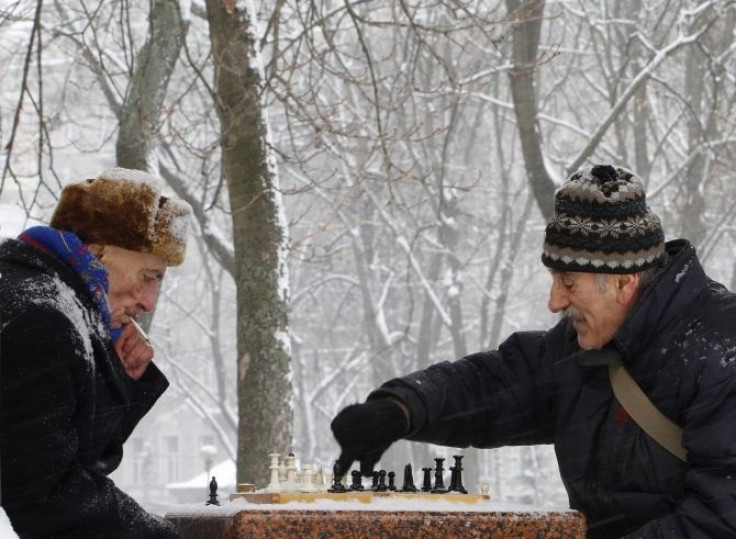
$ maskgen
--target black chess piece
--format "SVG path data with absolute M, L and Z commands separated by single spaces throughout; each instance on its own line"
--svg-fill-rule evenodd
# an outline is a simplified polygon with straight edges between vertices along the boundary
M 386 475 L 387 475 L 385 470 L 380 470 L 378 473 L 378 483 L 376 491 L 379 492 L 385 492 L 388 490 L 388 486 L 386 484 Z
M 213 476 L 210 482 L 209 487 L 209 498 L 206 503 L 206 505 L 215 505 L 219 506 L 220 504 L 217 498 L 217 493 L 218 485 L 214 476 Z
M 463 455 L 455 455 L 453 457 L 455 461 L 455 466 L 450 468 L 452 470 L 452 474 L 451 485 L 449 489 L 450 492 L 458 492 L 463 494 L 467 494 L 467 491 L 463 485 L 462 478 L 462 473 L 463 469 L 462 464 Z
M 352 478 L 352 482 L 349 489 L 351 491 L 364 491 L 365 489 L 362 484 L 362 479 L 360 470 L 353 470 L 351 473 Z
M 336 461 L 333 467 L 333 473 L 334 475 L 333 484 L 328 490 L 328 492 L 333 493 L 343 493 L 347 492 L 346 487 L 342 484 L 342 480 L 344 473 L 338 461 Z
M 435 493 L 446 493 L 447 491 L 444 484 L 444 480 L 443 476 L 444 472 L 443 463 L 445 459 L 443 458 L 435 458 L 436 465 L 435 470 L 435 482 L 431 492 Z
M 432 468 L 426 467 L 422 467 L 423 475 L 423 483 L 421 491 L 426 492 L 430 492 L 432 489 L 431 478 L 431 474 Z
M 391 491 L 397 491 L 397 489 L 395 485 L 395 472 L 391 471 L 389 472 L 388 473 L 388 490 Z
M 378 490 L 379 478 L 379 472 L 377 471 L 373 471 L 372 474 L 372 484 L 370 490 L 374 492 Z
M 414 483 L 412 466 L 410 463 L 405 465 L 404 472 L 404 477 L 402 489 L 401 488 L 402 492 L 417 492 L 418 490 Z

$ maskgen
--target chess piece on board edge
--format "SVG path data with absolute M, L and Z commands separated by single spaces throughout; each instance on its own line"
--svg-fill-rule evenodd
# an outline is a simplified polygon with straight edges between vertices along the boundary
M 219 506 L 220 504 L 217 498 L 217 493 L 218 485 L 215 476 L 212 476 L 209 486 L 209 498 L 206 503 L 206 505 L 215 505 Z

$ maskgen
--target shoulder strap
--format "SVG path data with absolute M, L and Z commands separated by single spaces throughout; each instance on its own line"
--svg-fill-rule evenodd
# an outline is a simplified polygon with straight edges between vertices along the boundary
M 680 460 L 686 461 L 687 452 L 682 445 L 682 429 L 659 411 L 636 382 L 622 365 L 609 365 L 608 369 L 612 387 L 616 398 L 633 420 L 655 441 Z

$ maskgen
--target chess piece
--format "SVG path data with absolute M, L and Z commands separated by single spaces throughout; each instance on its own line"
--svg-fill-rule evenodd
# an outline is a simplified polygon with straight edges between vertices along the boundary
M 344 473 L 338 461 L 336 461 L 333 467 L 333 472 L 334 476 L 333 483 L 328 492 L 333 493 L 343 493 L 347 492 L 347 488 L 343 485 L 342 481 Z
M 397 489 L 395 485 L 395 472 L 391 471 L 389 472 L 388 473 L 388 490 L 391 491 L 397 491 Z
M 446 493 L 447 491 L 444 485 L 444 480 L 443 476 L 444 470 L 443 466 L 444 458 L 435 458 L 436 465 L 435 470 L 435 481 L 434 486 L 432 489 L 432 493 Z
M 374 492 L 378 490 L 379 478 L 379 472 L 377 471 L 373 471 L 372 474 L 372 484 L 370 490 Z
M 351 491 L 363 491 L 365 490 L 362 484 L 361 472 L 357 470 L 353 470 L 351 473 L 352 478 L 352 482 L 349 489 Z
M 217 493 L 218 485 L 214 476 L 213 476 L 211 481 L 209 485 L 209 498 L 205 505 L 215 505 L 219 506 L 220 504 L 217 498 Z
M 309 493 L 318 491 L 314 484 L 313 479 L 313 475 L 312 466 L 309 464 L 304 464 L 303 469 L 303 474 L 302 478 L 301 491 Z
M 282 491 L 281 490 L 279 475 L 279 453 L 269 453 L 270 460 L 270 464 L 269 468 L 270 472 L 270 481 L 265 490 L 267 492 L 273 493 Z
M 417 488 L 414 483 L 413 475 L 412 466 L 411 464 L 407 464 L 404 469 L 404 477 L 402 489 L 401 488 L 402 492 L 417 492 Z
M 467 494 L 467 490 L 464 488 L 462 480 L 462 473 L 463 469 L 462 464 L 463 455 L 455 455 L 453 457 L 455 461 L 455 466 L 450 468 L 452 472 L 451 481 L 449 492 L 456 492 L 464 494 Z
M 422 492 L 430 492 L 432 489 L 431 478 L 431 474 L 432 468 L 426 467 L 422 467 L 423 475 L 423 484 L 421 488 Z
M 386 475 L 387 475 L 385 470 L 380 470 L 378 473 L 378 484 L 376 490 L 378 492 L 385 492 L 389 489 L 388 488 L 386 484 Z
M 490 486 L 489 483 L 481 483 L 480 486 L 480 490 L 482 495 L 489 495 Z
M 279 482 L 282 483 L 286 483 L 287 479 L 287 472 L 286 459 L 282 459 L 280 463 L 278 472 L 279 474 Z
M 285 492 L 296 492 L 298 487 L 296 479 L 296 468 L 295 457 L 293 453 L 291 453 L 286 457 L 287 465 L 287 471 L 286 482 L 282 489 Z
M 333 480 L 333 473 L 329 471 L 324 471 L 326 472 L 323 472 L 324 479 L 324 483 L 325 483 L 322 490 L 324 491 L 328 491 L 332 484 Z

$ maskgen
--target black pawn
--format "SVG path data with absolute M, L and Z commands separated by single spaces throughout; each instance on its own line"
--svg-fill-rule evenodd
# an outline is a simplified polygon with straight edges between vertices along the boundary
M 433 493 L 443 493 L 447 492 L 444 485 L 444 480 L 443 476 L 444 472 L 443 463 L 445 459 L 443 458 L 435 458 L 436 465 L 435 470 L 435 482 L 434 486 L 432 490 Z
M 215 505 L 220 506 L 219 502 L 217 498 L 217 493 L 218 485 L 214 476 L 213 476 L 211 481 L 209 485 L 209 498 L 205 505 Z
M 458 492 L 463 494 L 467 494 L 467 491 L 463 485 L 462 478 L 462 473 L 463 469 L 462 464 L 463 455 L 456 455 L 453 457 L 455 460 L 455 466 L 451 468 L 452 472 L 452 476 L 451 485 L 449 491 L 454 492 Z
M 389 489 L 388 488 L 386 484 L 386 475 L 387 475 L 385 470 L 380 470 L 378 473 L 378 479 L 377 492 L 385 492 Z
M 379 472 L 377 471 L 373 471 L 372 474 L 372 484 L 370 490 L 374 492 L 378 490 L 379 480 Z
M 431 474 L 432 468 L 426 467 L 422 467 L 423 475 L 423 485 L 421 489 L 424 492 L 430 492 L 432 489 L 431 478 Z
M 417 488 L 414 483 L 413 472 L 411 464 L 407 464 L 404 469 L 404 477 L 402 489 L 402 492 L 417 492 Z
M 352 481 L 349 491 L 363 491 L 365 490 L 362 484 L 362 480 L 360 471 L 356 470 L 351 471 Z
M 391 491 L 396 491 L 397 489 L 395 485 L 395 472 L 391 471 L 389 472 L 388 473 L 388 490 Z
M 335 493 L 343 493 L 348 492 L 346 488 L 342 483 L 342 478 L 344 473 L 340 465 L 337 460 L 333 468 L 333 472 L 334 476 L 333 480 L 333 484 L 328 490 L 328 492 Z

